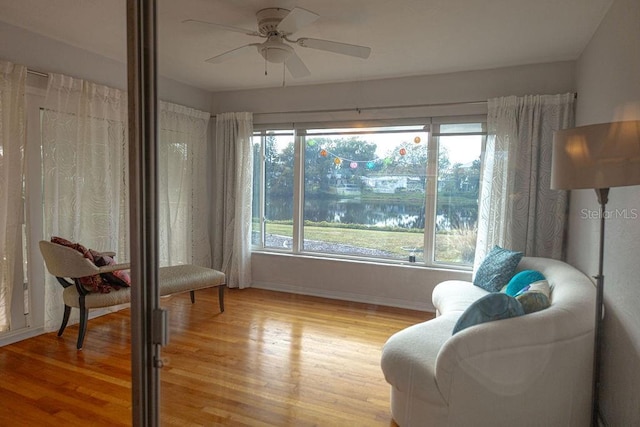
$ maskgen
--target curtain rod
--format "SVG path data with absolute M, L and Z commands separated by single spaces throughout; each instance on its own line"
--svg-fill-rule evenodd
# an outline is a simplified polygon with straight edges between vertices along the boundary
M 421 108 L 430 107 L 454 106 L 467 105 L 487 104 L 486 100 L 482 101 L 466 101 L 460 102 L 438 103 L 413 104 L 386 106 L 360 107 L 356 107 L 337 109 L 326 109 L 306 110 L 288 111 L 266 112 L 257 112 L 253 115 L 267 115 L 290 114 L 313 114 L 324 113 L 347 112 L 355 112 L 360 113 L 364 111 L 384 110 L 393 109 Z M 210 117 L 215 118 L 217 114 L 212 114 Z
M 363 107 L 357 107 L 338 109 L 324 109 L 310 110 L 288 111 L 266 112 L 253 114 L 260 115 L 297 114 L 312 114 L 325 113 L 348 112 L 355 112 L 360 113 L 364 111 L 372 111 L 386 109 L 396 109 L 417 108 L 434 107 L 468 105 L 486 104 L 488 101 L 466 101 L 464 102 L 436 103 L 426 104 L 403 105 L 387 106 Z M 44 77 L 48 77 L 50 74 L 28 68 L 27 69 L 27 73 Z M 215 118 L 217 114 L 211 114 L 210 117 Z
M 259 115 L 297 114 L 312 114 L 325 113 L 348 112 L 357 112 L 358 114 L 364 111 L 370 111 L 392 109 L 420 108 L 433 107 L 459 106 L 466 105 L 473 105 L 486 104 L 487 100 L 483 100 L 479 101 L 467 101 L 443 103 L 436 103 L 414 104 L 387 106 L 361 107 L 357 107 L 337 109 L 297 110 L 299 111 L 281 111 L 273 112 L 253 113 Z M 49 77 L 49 74 L 44 72 L 27 68 L 27 73 L 44 77 Z M 210 117 L 215 118 L 217 114 L 211 114 Z M 578 94 L 574 92 L 574 98 L 577 98 Z
M 347 112 L 355 112 L 360 113 L 363 111 L 367 111 L 391 109 L 421 108 L 432 107 L 460 106 L 467 105 L 476 105 L 487 104 L 488 101 L 484 100 L 480 100 L 478 101 L 466 101 L 442 103 L 409 104 L 405 105 L 384 106 L 364 107 L 355 107 L 339 109 L 325 109 L 309 110 L 287 111 L 268 112 L 254 113 L 254 115 L 267 115 L 290 114 L 311 114 L 324 113 Z M 577 99 L 578 95 L 576 91 L 574 94 L 574 99 Z M 217 114 L 211 114 L 210 118 L 215 118 Z
M 39 71 L 28 68 L 27 69 L 27 73 L 43 77 L 49 77 L 49 75 L 50 74 Z

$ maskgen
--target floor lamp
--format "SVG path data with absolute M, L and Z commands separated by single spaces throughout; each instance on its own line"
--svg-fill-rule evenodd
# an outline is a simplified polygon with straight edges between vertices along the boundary
M 604 283 L 603 266 L 605 220 L 608 215 L 605 209 L 608 199 L 608 195 L 610 187 L 640 185 L 640 121 L 623 121 L 585 126 L 554 132 L 551 183 L 551 189 L 566 190 L 595 188 L 600 208 L 599 216 L 600 222 L 599 263 L 597 276 L 595 276 L 597 289 L 596 296 L 594 357 L 593 366 L 592 401 L 592 427 L 598 426 L 600 373 Z

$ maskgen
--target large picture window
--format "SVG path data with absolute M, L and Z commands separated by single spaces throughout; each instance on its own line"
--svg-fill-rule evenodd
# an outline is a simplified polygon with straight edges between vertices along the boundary
M 469 267 L 473 265 L 477 226 L 481 155 L 486 134 L 484 121 L 461 119 L 439 123 L 424 123 L 362 127 L 299 127 L 292 130 L 257 130 L 254 134 L 254 162 L 253 244 L 256 250 L 272 250 L 338 257 L 373 258 L 395 262 L 413 262 L 425 265 L 446 265 Z

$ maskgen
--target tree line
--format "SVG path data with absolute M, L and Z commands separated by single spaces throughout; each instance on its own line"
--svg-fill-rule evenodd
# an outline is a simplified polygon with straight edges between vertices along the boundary
M 428 152 L 426 143 L 416 144 L 411 141 L 402 142 L 380 155 L 377 145 L 364 139 L 360 136 L 351 136 L 342 138 L 308 137 L 305 142 L 304 171 L 305 198 L 318 198 L 335 197 L 330 190 L 336 186 L 348 184 L 360 188 L 364 196 L 373 197 L 370 190 L 363 183 L 362 177 L 404 176 L 419 180 L 424 191 L 427 175 L 427 158 Z M 480 160 L 475 160 L 471 165 L 451 164 L 447 150 L 441 147 L 438 159 L 438 215 L 446 220 L 444 226 L 451 228 L 475 225 L 470 223 L 477 219 L 477 205 L 480 171 Z M 267 135 L 265 139 L 265 189 L 267 196 L 267 212 L 269 200 L 293 199 L 294 167 L 294 144 L 292 140 L 284 148 L 278 149 L 276 135 Z M 254 159 L 259 159 L 261 145 L 257 141 L 254 145 Z M 254 161 L 254 176 L 260 176 L 260 161 Z M 259 180 L 254 179 L 254 194 L 257 194 Z

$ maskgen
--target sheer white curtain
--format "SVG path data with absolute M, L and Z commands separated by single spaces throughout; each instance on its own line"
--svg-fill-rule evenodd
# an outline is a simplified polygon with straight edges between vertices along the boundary
M 565 191 L 550 190 L 551 159 L 553 131 L 572 127 L 574 122 L 574 94 L 497 97 L 488 101 L 488 135 L 483 168 L 475 265 L 476 269 L 494 245 L 524 252 L 528 256 L 539 256 L 559 259 L 563 257 L 563 241 L 566 219 L 567 195 Z
M 117 260 L 124 261 L 129 260 L 129 216 L 127 119 L 127 96 L 123 91 L 62 75 L 50 74 L 42 120 L 44 237 L 48 239 L 55 235 L 79 242 L 89 248 L 115 251 Z M 46 274 L 45 291 L 45 328 L 52 331 L 59 326 L 63 308 L 61 287 L 50 274 Z
M 16 280 L 16 261 L 21 249 L 23 214 L 23 198 L 22 200 L 25 135 L 25 101 L 26 67 L 0 60 L 0 331 L 10 330 L 12 290 Z
M 252 204 L 252 169 L 253 156 L 251 140 L 253 129 L 253 117 L 251 113 L 225 113 L 216 115 L 216 141 L 214 179 L 215 189 L 213 243 L 213 266 L 226 274 L 228 286 L 242 288 L 251 286 L 251 226 Z
M 207 132 L 210 114 L 179 105 L 160 101 L 160 124 L 158 166 L 159 186 L 159 265 L 194 264 L 210 267 L 211 263 L 211 249 L 208 230 L 209 212 L 209 205 L 207 197 Z

